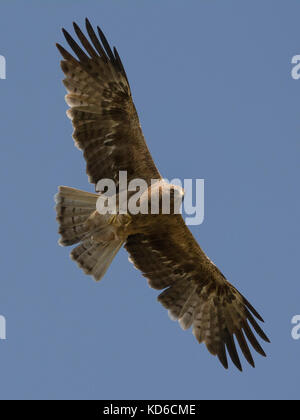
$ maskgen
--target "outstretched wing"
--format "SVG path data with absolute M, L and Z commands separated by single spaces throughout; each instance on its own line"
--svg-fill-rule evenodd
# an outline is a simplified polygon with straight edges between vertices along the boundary
M 89 22 L 86 18 L 86 27 L 90 42 L 74 22 L 74 29 L 85 51 L 77 44 L 67 31 L 63 29 L 64 35 L 69 45 L 77 57 L 75 58 L 60 45 L 57 46 L 64 59 L 60 64 L 66 77 L 63 82 L 67 90 L 66 101 L 71 108 L 66 113 L 72 121 L 74 128 L 73 137 L 77 146 L 83 151 L 87 164 L 87 172 L 90 182 L 96 184 L 100 179 L 107 178 L 114 180 L 118 188 L 119 171 L 127 171 L 128 183 L 131 179 L 138 178 L 145 179 L 150 186 L 150 179 L 160 179 L 160 175 L 152 159 L 143 136 L 136 110 L 133 102 L 129 85 L 126 74 L 118 53 L 116 49 L 112 51 L 102 31 L 97 27 L 99 38 Z
M 178 320 L 183 329 L 193 328 L 193 333 L 198 341 L 205 343 L 210 353 L 217 356 L 224 367 L 228 368 L 226 349 L 231 359 L 238 369 L 242 369 L 234 338 L 235 337 L 247 361 L 254 367 L 254 362 L 246 338 L 257 352 L 264 356 L 265 354 L 250 326 L 250 324 L 260 338 L 268 342 L 269 340 L 254 318 L 264 321 L 257 312 L 243 296 L 230 284 L 219 270 L 204 253 L 185 224 L 182 215 L 175 218 L 166 217 L 166 225 L 162 226 L 160 232 L 154 232 L 148 235 L 140 234 L 129 236 L 125 246 L 130 255 L 130 260 L 143 274 L 148 280 L 149 285 L 156 289 L 166 289 L 159 295 L 158 299 L 169 311 L 170 318 Z

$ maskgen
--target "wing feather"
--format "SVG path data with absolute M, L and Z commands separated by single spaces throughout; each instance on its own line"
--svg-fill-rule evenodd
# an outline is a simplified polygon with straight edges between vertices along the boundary
M 75 32 L 81 44 L 81 47 L 64 28 L 63 33 L 69 46 L 75 54 L 75 58 L 60 44 L 56 44 L 64 60 L 60 64 L 65 75 L 64 84 L 67 90 L 66 101 L 70 108 L 67 113 L 73 124 L 74 129 L 73 136 L 76 146 L 83 151 L 87 166 L 87 172 L 90 182 L 96 184 L 100 179 L 107 178 L 114 180 L 118 189 L 119 171 L 127 171 L 128 182 L 135 178 L 142 178 L 150 185 L 151 179 L 160 179 L 161 177 L 153 161 L 145 141 L 133 101 L 126 73 L 117 50 L 111 48 L 105 36 L 99 27 L 97 27 L 98 37 L 90 23 L 86 18 L 86 28 L 90 41 L 75 22 L 73 24 Z
M 258 353 L 265 357 L 264 351 L 256 339 L 254 332 L 264 341 L 269 342 L 268 338 L 256 321 L 254 317 L 263 322 L 262 318 L 249 302 L 230 284 L 219 270 L 204 253 L 195 240 L 179 214 L 174 224 L 174 218 L 166 218 L 166 222 L 160 228 L 160 233 L 154 230 L 153 233 L 132 235 L 128 237 L 125 247 L 130 255 L 130 260 L 143 274 L 148 280 L 149 285 L 156 289 L 164 289 L 158 297 L 159 302 L 168 310 L 171 318 L 178 320 L 183 330 L 192 327 L 194 336 L 199 343 L 205 343 L 210 353 L 217 356 L 224 367 L 228 369 L 227 352 L 235 366 L 242 371 L 242 366 L 237 348 L 239 346 L 243 355 L 251 366 L 255 366 L 253 358 L 248 345 L 247 340 Z M 253 327 L 254 333 L 249 325 Z

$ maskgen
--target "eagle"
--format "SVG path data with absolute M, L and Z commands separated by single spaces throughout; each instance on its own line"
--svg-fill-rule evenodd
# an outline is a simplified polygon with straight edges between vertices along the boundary
M 129 211 L 112 214 L 99 212 L 97 205 L 99 197 L 105 196 L 105 191 L 96 189 L 95 194 L 64 186 L 59 186 L 56 198 L 57 221 L 59 225 L 60 245 L 65 246 L 77 245 L 72 249 L 70 256 L 84 272 L 98 281 L 102 278 L 120 248 L 124 246 L 129 254 L 129 260 L 147 279 L 149 286 L 157 290 L 162 290 L 157 299 L 168 311 L 171 319 L 178 320 L 181 327 L 185 330 L 190 328 L 199 343 L 204 343 L 211 354 L 217 356 L 224 368 L 228 369 L 228 355 L 237 368 L 242 371 L 238 346 L 249 364 L 256 367 L 248 344 L 262 356 L 266 355 L 257 338 L 270 342 L 257 321 L 264 322 L 259 314 L 249 302 L 226 278 L 200 247 L 187 226 L 180 212 L 171 211 L 167 215 L 160 210 L 154 214 L 134 214 Z M 86 36 L 77 24 L 72 23 L 80 44 L 63 28 L 63 34 L 74 55 L 59 44 L 55 44 L 62 56 L 61 67 L 65 77 L 63 81 L 67 94 L 65 98 L 68 105 L 67 116 L 71 119 L 74 128 L 73 137 L 75 144 L 83 153 L 86 163 L 86 170 L 90 183 L 97 185 L 100 179 L 112 179 L 116 186 L 116 198 L 120 198 L 119 172 L 126 171 L 128 180 L 143 179 L 149 187 L 141 193 L 139 200 L 149 203 L 153 192 L 158 193 L 159 204 L 166 193 L 170 194 L 172 204 L 176 198 L 183 199 L 184 192 L 180 187 L 169 184 L 163 179 L 155 165 L 144 138 L 124 67 L 116 48 L 112 49 L 100 28 L 94 29 L 86 18 Z M 157 181 L 151 185 L 151 180 Z

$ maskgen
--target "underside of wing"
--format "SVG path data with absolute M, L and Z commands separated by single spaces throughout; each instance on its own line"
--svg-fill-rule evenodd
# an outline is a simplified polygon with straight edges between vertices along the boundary
M 85 21 L 88 38 L 74 22 L 74 29 L 82 47 L 63 29 L 66 40 L 77 57 L 73 56 L 59 44 L 56 44 L 63 58 L 61 66 L 66 77 L 63 82 L 67 90 L 66 101 L 71 108 L 66 113 L 72 121 L 74 128 L 73 137 L 77 146 L 83 151 L 87 164 L 87 172 L 90 182 L 95 184 L 101 179 L 106 178 L 114 180 L 118 188 L 119 171 L 127 171 L 128 183 L 131 179 L 138 178 L 145 179 L 150 184 L 150 179 L 159 179 L 160 175 L 152 159 L 143 136 L 136 110 L 132 100 L 131 92 L 126 74 L 117 50 L 111 49 L 102 31 L 97 27 L 97 35 L 88 20 Z
M 148 280 L 149 285 L 156 289 L 165 289 L 158 298 L 162 305 L 168 309 L 170 317 L 178 321 L 183 329 L 193 328 L 193 333 L 198 341 L 205 343 L 210 353 L 217 356 L 224 367 L 228 368 L 227 353 L 240 371 L 242 367 L 236 345 L 236 341 L 246 359 L 254 368 L 254 361 L 248 343 L 261 355 L 266 356 L 255 335 L 268 342 L 268 339 L 256 321 L 255 317 L 263 322 L 262 318 L 250 304 L 226 279 L 200 248 L 185 224 L 181 216 L 178 216 L 177 223 L 168 229 L 168 234 L 163 231 L 147 235 L 141 234 L 129 236 L 125 247 L 130 255 L 130 260 L 143 274 Z

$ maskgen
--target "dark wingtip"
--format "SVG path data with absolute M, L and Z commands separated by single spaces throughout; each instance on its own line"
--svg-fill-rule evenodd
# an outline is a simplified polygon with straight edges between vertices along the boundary
M 267 356 L 267 355 L 263 349 L 261 349 L 261 351 L 259 353 L 261 356 L 266 358 Z
M 244 301 L 245 306 L 249 309 L 256 318 L 263 323 L 265 322 L 264 320 L 258 312 L 250 303 L 243 295 L 242 297 Z
M 78 25 L 74 20 L 72 23 L 73 27 L 75 30 L 76 32 L 76 29 L 80 29 Z
M 56 47 L 62 56 L 64 56 L 64 55 L 66 51 L 59 43 L 54 44 L 56 45 Z
M 228 362 L 226 357 L 225 355 L 225 359 L 220 355 L 218 355 L 218 358 L 223 367 L 227 370 L 228 370 L 229 366 L 228 367 Z
M 65 60 L 68 60 L 73 62 L 77 62 L 75 58 L 63 47 L 58 43 L 56 43 L 56 46 L 62 56 Z
M 100 37 L 101 41 L 110 60 L 113 62 L 115 61 L 115 57 L 114 56 L 110 46 L 103 32 L 99 26 L 97 26 L 98 33 Z
M 85 23 L 86 29 L 89 31 L 90 30 L 94 31 L 91 23 L 87 17 L 85 19 Z
M 250 352 L 250 357 L 246 357 L 248 356 L 244 354 L 245 357 L 247 361 L 252 368 L 255 368 L 255 363 L 252 357 L 251 353 Z
M 100 36 L 105 37 L 105 36 L 103 32 L 99 26 L 97 24 L 97 28 L 99 35 Z
M 67 31 L 63 28 L 62 27 L 62 31 L 65 38 L 67 42 L 80 61 L 84 62 L 89 60 L 89 58 L 86 54 L 78 44 Z M 78 31 L 81 32 L 78 26 L 74 26 L 74 28 L 78 28 Z
M 64 36 L 67 37 L 65 36 L 70 36 L 66 29 L 64 28 L 61 29 Z
M 233 361 L 233 362 L 237 369 L 241 372 L 243 372 L 243 369 L 241 363 L 236 361 Z

